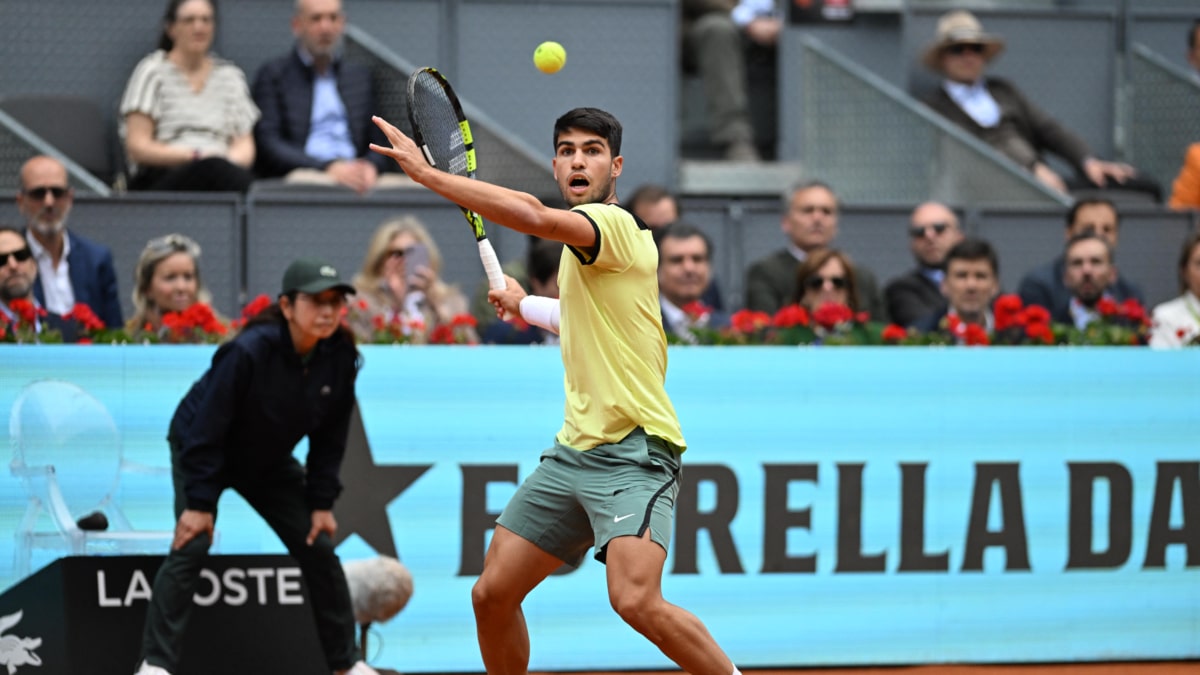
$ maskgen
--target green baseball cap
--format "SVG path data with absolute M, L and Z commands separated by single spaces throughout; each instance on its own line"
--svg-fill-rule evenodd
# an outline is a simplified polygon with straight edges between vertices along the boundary
M 321 260 L 313 258 L 302 258 L 296 260 L 289 265 L 283 276 L 281 295 L 295 291 L 311 294 L 317 294 L 330 289 L 337 289 L 348 294 L 352 294 L 356 292 L 353 286 L 341 280 L 335 268 Z

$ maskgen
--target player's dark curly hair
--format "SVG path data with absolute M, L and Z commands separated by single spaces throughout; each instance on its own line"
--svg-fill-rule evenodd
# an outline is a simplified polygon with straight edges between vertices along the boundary
M 582 107 L 571 110 L 559 117 L 555 124 L 553 140 L 555 151 L 561 135 L 571 129 L 581 129 L 592 132 L 606 139 L 611 153 L 613 157 L 620 155 L 622 136 L 622 125 L 613 115 L 601 109 L 588 107 Z

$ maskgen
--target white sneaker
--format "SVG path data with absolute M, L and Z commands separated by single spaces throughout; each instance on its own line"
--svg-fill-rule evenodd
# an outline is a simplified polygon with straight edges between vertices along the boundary
M 136 671 L 135 675 L 171 675 L 168 671 L 163 668 L 149 664 L 145 661 L 143 661 L 138 671 Z
M 345 675 L 380 675 L 377 671 L 365 663 L 366 662 L 360 660 L 354 664 L 351 668 L 345 671 Z

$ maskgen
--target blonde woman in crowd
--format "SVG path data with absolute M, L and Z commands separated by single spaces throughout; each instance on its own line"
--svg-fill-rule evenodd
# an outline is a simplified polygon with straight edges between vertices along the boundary
M 168 234 L 149 241 L 140 256 L 134 272 L 134 288 L 132 296 L 135 308 L 133 315 L 126 324 L 126 330 L 131 334 L 153 335 L 175 342 L 198 342 L 213 341 L 226 333 L 228 323 L 211 309 L 211 294 L 203 287 L 199 269 L 200 247 L 193 239 L 181 234 Z M 172 314 L 179 319 L 174 325 L 178 330 L 172 335 L 168 335 L 170 327 L 163 323 L 166 314 Z
M 370 341 L 383 326 L 390 326 L 392 331 L 400 330 L 414 343 L 426 343 L 437 326 L 450 324 L 456 316 L 469 314 L 467 299 L 458 288 L 447 284 L 441 279 L 442 259 L 438 247 L 423 224 L 412 216 L 404 216 L 385 222 L 379 226 L 370 240 L 361 270 L 353 279 L 357 294 L 350 315 L 350 324 L 361 341 Z M 473 328 L 469 329 L 468 341 L 479 342 Z

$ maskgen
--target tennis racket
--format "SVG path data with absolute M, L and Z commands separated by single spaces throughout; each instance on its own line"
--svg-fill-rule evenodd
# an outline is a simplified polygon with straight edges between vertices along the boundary
M 407 105 L 413 140 L 422 150 L 428 163 L 432 166 L 446 172 L 474 179 L 477 165 L 475 149 L 469 124 L 458 99 L 447 79 L 436 68 L 426 67 L 412 72 L 407 83 Z M 503 290 L 506 285 L 501 267 L 493 247 L 486 234 L 482 217 L 473 211 L 460 206 L 463 214 L 473 231 L 490 288 L 494 290 Z

